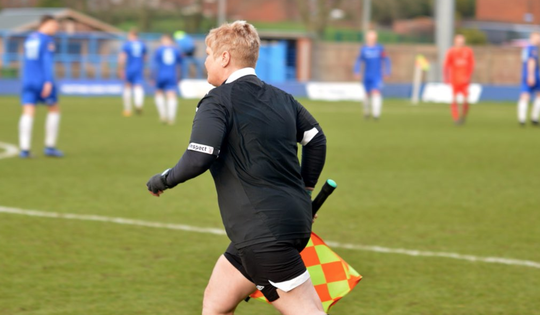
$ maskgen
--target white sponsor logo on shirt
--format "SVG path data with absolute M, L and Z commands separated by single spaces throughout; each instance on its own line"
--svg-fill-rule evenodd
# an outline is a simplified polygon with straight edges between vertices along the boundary
M 264 289 L 264 286 L 258 285 L 257 284 L 256 288 L 261 291 Z

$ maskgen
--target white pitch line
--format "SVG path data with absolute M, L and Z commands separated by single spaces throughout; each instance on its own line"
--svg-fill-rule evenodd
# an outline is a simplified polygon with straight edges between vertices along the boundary
M 0 159 L 2 159 L 17 156 L 19 152 L 18 147 L 14 145 L 8 143 L 0 142 L 0 149 L 3 148 L 4 150 L 4 152 L 0 152 Z
M 390 248 L 378 246 L 347 244 L 330 241 L 325 241 L 327 245 L 337 248 L 349 249 L 354 250 L 369 251 L 381 253 L 385 253 L 400 254 L 412 256 L 433 257 L 451 258 L 452 259 L 464 260 L 472 262 L 476 262 L 493 263 L 511 265 L 523 266 L 535 268 L 540 268 L 540 262 L 525 260 L 521 260 L 509 258 L 493 257 L 482 257 L 470 255 L 464 255 L 456 253 L 446 252 L 438 252 L 414 250 L 395 248 Z
M 16 214 L 29 216 L 66 219 L 89 221 L 95 221 L 128 225 L 169 229 L 201 233 L 220 235 L 226 235 L 225 231 L 215 228 L 203 228 L 180 224 L 173 224 L 154 222 L 130 219 L 100 216 L 96 215 L 73 214 L 67 213 L 47 212 L 35 210 L 29 210 L 0 206 L 0 213 Z
M 28 216 L 89 221 L 94 221 L 110 223 L 167 229 L 218 235 L 227 235 L 222 229 L 197 227 L 180 224 L 173 224 L 121 218 L 92 215 L 77 214 L 50 212 L 34 210 L 28 210 L 10 207 L 0 206 L 0 213 L 24 215 Z M 497 257 L 485 257 L 446 252 L 437 252 L 384 247 L 352 244 L 343 243 L 331 241 L 326 241 L 327 244 L 333 248 L 339 248 L 352 250 L 378 252 L 379 253 L 400 254 L 418 257 L 433 257 L 448 258 L 473 262 L 493 263 L 500 264 L 529 267 L 540 269 L 540 262 Z

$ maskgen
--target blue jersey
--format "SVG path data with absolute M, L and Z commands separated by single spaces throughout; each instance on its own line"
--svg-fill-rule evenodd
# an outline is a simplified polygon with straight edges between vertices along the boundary
M 535 77 L 539 77 L 540 75 L 539 58 L 539 54 L 538 47 L 536 46 L 530 45 L 526 47 L 525 47 L 522 52 L 522 77 L 525 81 L 529 75 L 528 70 L 528 61 L 532 58 L 535 62 Z
M 378 44 L 372 46 L 366 46 L 368 45 L 362 47 L 358 56 L 354 68 L 354 73 L 359 74 L 363 63 L 363 74 L 364 80 L 377 81 L 382 80 L 383 76 L 383 70 L 385 75 L 390 75 L 390 60 L 387 55 L 382 45 Z
M 154 62 L 155 78 L 157 82 L 167 80 L 177 82 L 177 71 L 178 67 L 181 63 L 182 58 L 180 51 L 176 47 L 172 46 L 167 46 L 163 45 L 158 48 L 155 53 L 154 58 Z
M 51 36 L 38 32 L 34 32 L 28 36 L 24 44 L 24 66 L 22 78 L 23 86 L 30 86 L 39 89 L 42 87 L 45 82 L 54 82 L 54 73 L 53 69 L 54 63 L 54 53 L 55 47 L 53 38 Z
M 146 55 L 147 51 L 146 47 L 142 41 L 138 40 L 129 41 L 124 44 L 122 48 L 122 52 L 126 54 L 127 59 L 126 60 L 126 64 L 125 69 L 127 74 L 142 74 L 144 67 L 144 59 Z

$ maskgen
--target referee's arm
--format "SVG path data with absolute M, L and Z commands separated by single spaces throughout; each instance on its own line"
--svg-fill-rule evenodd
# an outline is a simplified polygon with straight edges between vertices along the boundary
M 218 157 L 221 145 L 227 131 L 227 112 L 225 108 L 217 103 L 210 97 L 206 97 L 201 101 L 194 119 L 190 142 L 182 157 L 174 167 L 152 177 L 147 184 L 148 190 L 154 194 L 159 196 L 160 192 L 168 188 L 172 188 L 181 183 L 200 175 L 209 169 L 212 164 Z
M 212 98 L 206 98 L 202 100 L 194 119 L 190 141 L 189 145 L 179 162 L 170 171 L 167 177 L 167 186 L 171 188 L 190 179 L 194 178 L 208 170 L 214 161 L 217 159 L 221 145 L 227 131 L 227 113 L 224 107 L 213 101 Z
M 306 188 L 312 190 L 315 186 L 324 167 L 326 155 L 326 137 L 321 127 L 311 114 L 300 104 L 296 102 L 298 107 L 297 114 L 297 140 L 303 147 L 302 153 L 301 174 Z

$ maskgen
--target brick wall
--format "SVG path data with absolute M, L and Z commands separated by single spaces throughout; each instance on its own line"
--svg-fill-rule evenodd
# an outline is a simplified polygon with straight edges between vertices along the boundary
M 272 22 L 293 21 L 299 19 L 299 14 L 296 5 L 295 0 L 274 0 L 270 1 L 266 0 L 227 0 L 227 20 L 232 21 L 232 20 L 241 19 L 249 21 Z M 195 4 L 197 0 L 169 0 L 160 2 L 162 7 L 169 5 L 184 7 Z M 217 11 L 218 1 L 211 2 L 203 1 L 203 13 L 211 15 L 215 15 Z
M 252 0 L 248 1 L 242 0 L 228 0 L 227 3 L 228 8 L 227 13 L 229 20 L 242 19 L 249 21 L 270 22 L 276 22 L 296 20 L 300 17 L 294 0 L 274 0 L 270 1 L 264 0 Z
M 529 23 L 540 24 L 540 0 L 476 0 L 476 19 L 483 21 L 491 21 L 515 23 L 527 23 L 524 19 L 524 15 L 527 13 L 532 13 L 534 19 Z
M 519 84 L 521 76 L 521 53 L 519 48 L 505 47 L 473 47 L 476 59 L 476 64 L 473 81 L 485 84 L 507 84 L 512 85 Z M 312 80 L 319 81 L 353 81 L 353 67 L 361 45 L 352 43 L 323 43 L 314 44 L 312 64 Z M 437 51 L 435 46 L 431 45 L 386 45 L 386 50 L 392 61 L 392 75 L 385 81 L 389 83 L 408 83 L 412 81 L 414 61 L 417 54 L 423 54 L 433 65 L 437 60 Z

